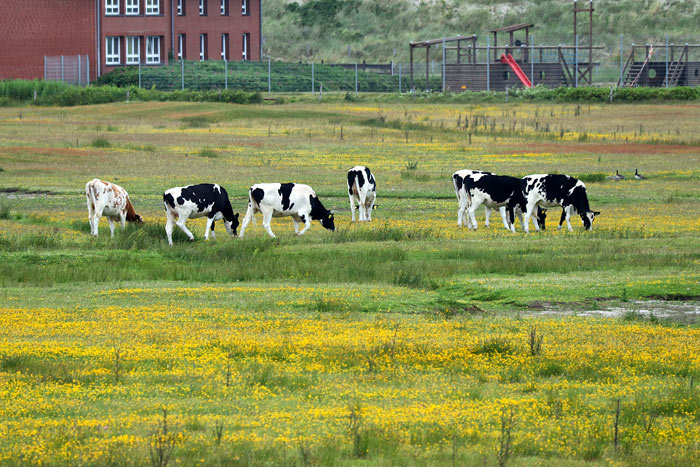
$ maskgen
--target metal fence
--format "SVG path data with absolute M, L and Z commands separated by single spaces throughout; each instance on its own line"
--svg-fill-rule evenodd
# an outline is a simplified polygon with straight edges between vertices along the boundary
M 89 72 L 90 66 L 89 55 L 77 55 L 75 56 L 44 56 L 44 79 L 52 81 L 60 81 L 71 84 L 80 85 L 89 85 L 90 81 L 90 76 Z

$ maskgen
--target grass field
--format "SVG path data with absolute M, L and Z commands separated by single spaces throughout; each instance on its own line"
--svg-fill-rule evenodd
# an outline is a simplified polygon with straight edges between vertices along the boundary
M 97 465 L 223 465 L 300 464 L 437 465 L 688 464 L 700 462 L 699 330 L 692 316 L 681 322 L 635 313 L 634 302 L 655 299 L 697 302 L 700 292 L 700 138 L 697 134 L 699 104 L 600 105 L 506 104 L 477 105 L 352 102 L 330 97 L 330 101 L 248 106 L 207 103 L 126 103 L 74 108 L 0 108 L 0 464 Z M 197 240 L 191 244 L 176 230 L 174 248 L 166 245 L 162 192 L 173 186 L 213 181 L 227 188 L 235 211 L 245 213 L 249 185 L 271 181 L 308 183 L 335 213 L 337 232 L 326 231 L 316 222 L 304 237 L 295 237 L 290 219 L 273 220 L 277 240 L 268 239 L 259 219 L 242 240 L 228 237 L 220 226 L 216 241 L 203 242 L 203 220 L 188 222 Z M 480 210 L 478 231 L 459 230 L 451 174 L 462 167 L 513 175 L 558 172 L 580 177 L 586 183 L 592 208 L 602 212 L 589 233 L 573 218 L 574 232 L 556 232 L 559 210 L 550 210 L 545 233 L 506 233 L 496 212 L 487 229 Z M 103 218 L 98 239 L 90 237 L 83 186 L 96 176 L 126 187 L 137 211 L 147 222 L 110 235 Z M 347 168 L 368 164 L 378 181 L 378 205 L 370 225 L 351 225 L 345 180 Z M 576 315 L 620 303 L 633 310 L 613 319 Z M 604 179 L 617 169 L 629 178 L 619 183 Z M 631 180 L 635 167 L 649 179 Z

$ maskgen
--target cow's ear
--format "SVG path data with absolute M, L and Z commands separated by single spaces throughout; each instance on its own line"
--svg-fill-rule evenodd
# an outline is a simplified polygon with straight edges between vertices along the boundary
M 602 213 L 598 211 L 594 211 L 593 214 L 596 216 L 600 215 Z
M 238 219 L 239 217 L 239 213 L 235 213 L 234 216 L 235 219 Z

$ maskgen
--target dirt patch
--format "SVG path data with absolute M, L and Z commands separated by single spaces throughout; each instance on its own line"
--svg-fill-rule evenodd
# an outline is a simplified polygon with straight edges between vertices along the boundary
M 508 144 L 502 145 L 505 154 L 510 154 L 514 152 L 525 153 L 549 153 L 560 154 L 566 152 L 605 154 L 625 154 L 644 155 L 652 153 L 655 154 L 684 154 L 697 153 L 697 147 L 684 145 L 679 145 L 628 143 L 588 143 L 566 142 L 559 142 L 557 143 L 521 143 L 516 146 Z
M 95 155 L 97 152 L 90 150 L 78 148 L 58 148 L 54 147 L 50 148 L 30 147 L 23 146 L 19 147 L 6 147 L 2 148 L 2 152 L 17 154 L 17 153 L 28 154 L 33 154 L 50 156 L 54 156 L 58 155 L 63 156 L 78 156 L 82 157 Z
M 633 318 L 637 317 L 645 319 L 666 319 L 677 322 L 688 324 L 700 322 L 700 301 L 695 297 L 691 300 L 634 300 L 625 302 L 603 301 L 605 300 L 596 301 L 597 307 L 590 306 L 587 308 L 572 310 L 572 306 L 551 302 L 534 302 L 529 305 L 529 314 L 535 316 L 557 315 L 568 316 L 585 316 L 609 318 Z

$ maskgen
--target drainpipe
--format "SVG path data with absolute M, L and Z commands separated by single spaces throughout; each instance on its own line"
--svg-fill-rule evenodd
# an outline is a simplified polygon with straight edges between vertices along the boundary
M 171 18 L 170 27 L 171 42 L 170 43 L 170 49 L 172 52 L 173 57 L 175 57 L 174 36 L 174 18 L 175 16 L 173 8 L 173 0 L 170 0 L 170 14 Z
M 101 76 L 101 21 L 100 0 L 95 0 L 96 10 L 96 27 L 97 35 L 96 40 L 97 44 L 96 53 L 96 76 L 99 77 Z
M 259 60 L 262 60 L 263 56 L 263 45 L 262 24 L 262 0 L 259 0 L 259 43 L 260 49 L 259 56 Z

